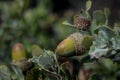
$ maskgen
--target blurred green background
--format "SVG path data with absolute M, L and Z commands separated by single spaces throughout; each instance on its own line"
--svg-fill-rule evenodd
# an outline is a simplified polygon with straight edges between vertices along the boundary
M 0 0 L 0 62 L 9 62 L 11 59 L 11 51 L 12 47 L 14 44 L 19 42 L 24 44 L 25 47 L 27 52 L 30 53 L 31 47 L 31 45 L 36 44 L 40 46 L 41 48 L 46 49 L 52 50 L 54 51 L 58 43 L 72 33 L 78 30 L 75 29 L 67 26 L 65 26 L 61 23 L 66 20 L 68 20 L 71 22 L 72 22 L 74 15 L 80 13 L 80 10 L 85 8 L 84 7 L 86 0 Z M 112 24 L 116 21 L 120 21 L 120 7 L 119 9 L 120 1 L 118 0 L 92 0 L 93 5 L 91 11 L 90 9 L 91 16 L 93 11 L 93 10 L 100 9 L 104 9 L 102 8 L 106 7 L 110 8 L 111 12 L 109 19 L 109 24 L 114 25 Z

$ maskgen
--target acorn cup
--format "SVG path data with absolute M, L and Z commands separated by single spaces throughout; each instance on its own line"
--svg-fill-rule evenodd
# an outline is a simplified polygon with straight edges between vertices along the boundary
M 89 51 L 90 46 L 92 45 L 93 37 L 92 36 L 83 34 L 77 32 L 72 34 L 64 40 L 57 46 L 56 51 L 56 52 L 59 56 L 68 57 L 79 55 L 80 55 L 84 54 L 88 49 Z
M 88 30 L 90 28 L 91 22 L 90 20 L 85 17 L 81 15 L 77 15 L 79 16 L 74 16 L 74 27 L 75 27 L 81 30 Z

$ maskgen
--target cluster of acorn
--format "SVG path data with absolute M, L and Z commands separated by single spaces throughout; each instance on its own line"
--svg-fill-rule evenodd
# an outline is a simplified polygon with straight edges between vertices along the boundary
M 58 60 L 60 56 L 61 57 L 64 59 L 63 57 L 69 57 L 74 56 L 81 55 L 88 51 L 89 50 L 91 45 L 92 45 L 93 39 L 93 37 L 91 35 L 82 33 L 80 32 L 76 32 L 72 34 L 65 39 L 61 42 L 60 43 L 57 47 L 55 51 L 59 57 L 58 56 Z M 13 59 L 12 63 L 20 67 L 24 73 L 33 67 L 33 63 L 27 59 L 27 57 L 25 49 L 23 45 L 24 44 L 18 43 L 14 45 L 12 49 L 12 59 Z M 86 19 L 83 17 L 78 17 L 78 20 L 74 21 L 74 23 L 76 27 L 77 28 L 83 30 L 89 29 L 88 28 L 89 25 L 90 27 L 90 22 Z M 37 54 L 36 53 L 35 51 L 35 54 L 36 55 L 39 55 Z M 33 53 L 32 55 L 34 55 Z
M 58 45 L 55 51 L 59 56 L 69 57 L 70 56 L 80 55 L 84 53 L 88 50 L 89 50 L 90 46 L 92 45 L 93 37 L 91 35 L 85 34 L 78 32 L 76 32 L 74 33 L 69 36 Z M 13 61 L 16 61 L 22 58 L 26 58 L 26 53 L 24 47 L 21 43 L 18 43 L 14 45 L 12 51 L 12 57 Z M 90 20 L 89 20 L 82 16 L 83 17 L 79 16 L 74 20 L 74 23 L 75 27 L 81 30 L 87 30 L 89 28 L 90 24 Z
M 90 20 L 85 18 L 86 17 L 80 16 L 76 16 L 78 17 L 74 19 L 74 23 L 73 27 L 77 28 L 78 29 L 83 31 L 81 32 L 76 32 L 72 34 L 65 39 L 57 46 L 56 51 L 55 51 L 58 56 L 58 58 L 59 62 L 65 64 L 62 62 L 66 62 L 71 63 L 71 59 L 70 62 L 68 57 L 83 55 L 89 50 L 91 45 L 92 45 L 93 41 L 93 36 L 89 34 L 84 33 L 84 31 L 85 31 L 89 30 L 90 26 Z M 69 69 L 66 69 L 72 74 L 70 75 L 75 76 L 74 79 L 79 80 L 88 80 L 90 73 L 91 75 L 91 70 L 84 70 L 86 69 L 82 68 L 81 63 L 77 62 L 77 66 L 76 63 L 74 66 L 74 60 L 71 65 L 72 66 L 71 68 L 69 64 L 68 67 L 69 65 Z M 80 65 L 81 67 L 81 68 L 79 67 Z M 74 70 L 78 69 L 77 70 L 77 71 Z M 76 67 L 78 66 L 79 68 Z M 77 69 L 74 69 L 75 68 Z
M 84 30 L 89 30 L 90 26 L 90 20 L 86 18 L 83 16 L 76 16 L 78 17 L 74 18 L 74 26 L 72 26 L 78 29 L 83 31 L 83 32 L 79 33 L 81 32 L 76 32 L 72 34 L 64 40 L 57 46 L 56 53 L 61 56 L 66 56 L 64 57 L 68 56 L 67 57 L 76 55 L 80 55 L 84 53 L 89 49 L 92 44 L 93 38 L 91 35 L 85 34 L 84 33 Z

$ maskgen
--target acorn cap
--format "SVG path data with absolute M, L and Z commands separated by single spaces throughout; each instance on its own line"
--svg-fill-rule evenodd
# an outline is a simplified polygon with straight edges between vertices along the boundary
M 89 35 L 85 35 L 77 32 L 72 34 L 64 40 L 58 45 L 56 49 L 56 53 L 58 53 L 58 55 L 63 56 L 67 56 L 80 55 L 86 52 L 90 47 L 92 45 L 93 37 Z
M 20 68 L 22 68 L 20 69 L 24 72 L 23 73 L 32 68 L 34 65 L 31 61 L 32 60 L 25 59 L 27 58 L 22 58 L 22 59 L 15 61 L 12 62 L 12 64 Z
M 83 34 L 77 32 L 72 34 L 69 36 L 72 40 L 73 40 L 75 48 L 76 54 L 77 55 L 81 55 L 83 53 L 87 51 L 85 50 L 88 50 L 92 44 L 93 38 L 92 36 Z
M 77 16 L 75 16 L 74 19 L 74 23 L 75 27 L 81 30 L 85 30 L 90 28 L 89 27 L 91 24 L 90 20 L 85 17 L 81 15 Z
M 26 52 L 24 47 L 23 44 L 19 43 L 16 43 L 12 48 L 12 60 L 15 61 L 25 58 L 26 58 Z

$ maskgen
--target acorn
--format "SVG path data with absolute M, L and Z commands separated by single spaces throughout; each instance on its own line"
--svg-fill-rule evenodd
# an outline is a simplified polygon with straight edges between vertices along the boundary
M 32 62 L 31 61 L 27 59 L 27 57 L 24 45 L 20 43 L 16 43 L 12 48 L 12 64 L 20 68 L 22 68 L 20 69 L 24 72 L 22 73 L 26 73 L 26 71 L 30 69 L 34 66 Z
M 19 43 L 16 43 L 12 48 L 12 60 L 15 61 L 26 58 L 26 52 L 24 47 L 23 44 Z
M 92 45 L 93 37 L 92 36 L 83 34 L 77 32 L 72 34 L 64 40 L 58 45 L 56 49 L 56 53 L 60 56 L 67 57 L 79 55 L 81 55 L 87 51 L 87 49 L 88 51 L 91 45 Z
M 33 44 L 31 48 L 32 56 L 39 56 L 43 54 L 43 50 L 42 50 L 40 46 L 39 48 L 39 46 L 34 44 L 34 46 Z

